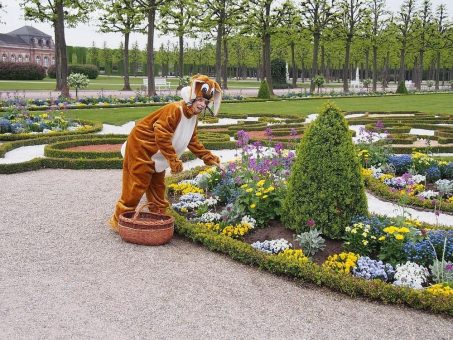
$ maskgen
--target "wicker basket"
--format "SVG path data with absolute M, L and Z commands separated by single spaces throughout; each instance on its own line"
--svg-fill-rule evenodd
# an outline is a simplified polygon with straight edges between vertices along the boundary
M 141 211 L 149 204 L 144 204 L 136 211 L 125 212 L 119 216 L 119 235 L 124 241 L 136 244 L 145 245 L 161 245 L 167 243 L 172 239 L 174 231 L 174 217 L 166 215 Z

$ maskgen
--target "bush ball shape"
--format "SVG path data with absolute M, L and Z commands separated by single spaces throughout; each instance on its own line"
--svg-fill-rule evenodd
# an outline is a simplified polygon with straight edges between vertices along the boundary
M 323 235 L 336 239 L 341 238 L 344 234 L 345 227 L 351 223 L 352 216 L 368 214 L 364 185 L 360 172 L 360 166 L 347 123 L 337 106 L 329 102 L 323 107 L 319 116 L 308 128 L 297 148 L 297 156 L 288 183 L 288 189 L 283 204 L 282 222 L 289 228 L 295 230 L 299 233 L 308 230 L 313 224 L 312 219 L 317 229 L 321 230 Z
M 262 80 L 260 86 L 258 94 L 258 98 L 265 99 L 270 99 L 270 94 L 268 84 L 266 80 Z

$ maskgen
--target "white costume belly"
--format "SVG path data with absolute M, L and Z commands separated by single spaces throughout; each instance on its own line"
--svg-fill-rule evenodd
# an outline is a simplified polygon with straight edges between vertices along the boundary
M 197 116 L 194 116 L 189 119 L 184 115 L 181 107 L 181 119 L 173 135 L 172 142 L 173 147 L 175 151 L 179 158 L 187 148 L 193 134 L 197 121 Z M 158 152 L 150 158 L 155 162 L 155 172 L 161 172 L 168 168 L 169 165 L 166 159 L 159 150 Z M 124 158 L 126 146 L 126 141 L 121 148 L 121 153 Z

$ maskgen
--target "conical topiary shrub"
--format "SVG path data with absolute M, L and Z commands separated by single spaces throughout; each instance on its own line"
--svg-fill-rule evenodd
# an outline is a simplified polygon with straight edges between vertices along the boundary
M 297 157 L 292 169 L 288 185 L 288 191 L 283 203 L 282 221 L 286 226 L 299 232 L 306 231 L 314 221 L 315 225 L 325 235 L 332 238 L 341 238 L 345 229 L 350 223 L 353 216 L 367 214 L 367 202 L 363 183 L 360 172 L 360 167 L 347 123 L 337 107 L 329 102 L 322 110 L 318 118 L 310 125 L 297 149 Z
M 268 85 L 266 79 L 262 80 L 260 86 L 258 94 L 258 98 L 265 99 L 270 99 L 270 93 Z
M 397 88 L 396 93 L 403 94 L 408 94 L 408 90 L 407 89 L 404 81 L 400 81 Z

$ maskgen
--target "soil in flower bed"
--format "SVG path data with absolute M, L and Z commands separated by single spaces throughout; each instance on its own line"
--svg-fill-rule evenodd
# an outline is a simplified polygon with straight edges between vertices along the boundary
M 98 145 L 85 145 L 67 148 L 65 150 L 71 151 L 84 152 L 120 152 L 121 150 L 122 144 L 100 144 Z
M 266 134 L 266 132 L 264 131 L 248 131 L 247 133 L 251 139 L 258 140 L 268 140 L 269 138 Z M 294 139 L 298 139 L 302 138 L 302 135 L 300 134 L 293 136 L 288 135 L 286 136 L 279 136 L 275 137 L 279 139 L 288 139 L 286 140 Z
M 292 243 L 294 249 L 300 249 L 299 244 L 295 240 L 295 231 L 285 228 L 281 222 L 277 220 L 271 220 L 266 228 L 257 228 L 249 234 L 244 236 L 244 242 L 251 244 L 257 241 L 261 242 L 267 240 L 271 240 L 283 238 L 291 243 Z M 316 253 L 312 260 L 316 263 L 320 265 L 327 259 L 327 257 L 333 254 L 337 254 L 342 252 L 343 241 L 339 240 L 335 240 L 324 238 L 326 246 L 323 251 Z

